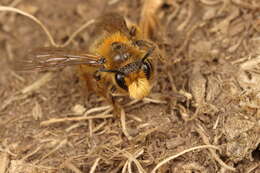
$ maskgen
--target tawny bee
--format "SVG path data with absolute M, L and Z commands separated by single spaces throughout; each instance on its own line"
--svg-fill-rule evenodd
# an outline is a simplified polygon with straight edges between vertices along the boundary
M 94 90 L 99 95 L 103 97 L 115 107 L 117 107 L 112 95 L 114 93 L 122 93 L 127 94 L 134 99 L 141 99 L 149 95 L 151 90 L 155 74 L 155 58 L 154 58 L 155 45 L 149 41 L 143 39 L 141 30 L 135 25 L 127 26 L 126 22 L 122 16 L 116 13 L 109 13 L 97 19 L 95 31 L 95 40 L 90 42 L 88 53 L 84 53 L 69 51 L 65 49 L 49 48 L 44 48 L 36 49 L 23 61 L 19 64 L 19 68 L 23 70 L 32 70 L 36 69 L 43 70 L 65 66 L 78 65 L 80 78 L 84 80 L 89 90 Z

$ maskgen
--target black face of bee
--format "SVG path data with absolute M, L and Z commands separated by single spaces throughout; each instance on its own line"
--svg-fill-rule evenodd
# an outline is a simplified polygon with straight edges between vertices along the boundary
M 136 68 L 133 67 L 136 67 L 136 64 L 132 63 L 127 65 L 121 69 L 120 70 L 122 71 L 117 71 L 115 75 L 115 79 L 119 87 L 120 87 L 125 90 L 128 90 L 128 88 L 126 84 L 125 83 L 125 74 L 128 74 L 135 71 L 136 70 L 132 70 Z M 139 69 L 143 71 L 144 72 L 147 79 L 150 79 L 152 71 L 153 70 L 152 67 L 151 63 L 147 60 L 145 60 L 145 61 L 141 63 L 143 64 L 140 67 L 139 65 Z
M 125 78 L 124 80 L 125 76 L 125 75 L 121 73 L 116 73 L 115 75 L 115 79 L 117 83 L 122 89 L 127 90 L 128 90 L 128 88 L 126 84 L 125 83 Z
M 150 62 L 147 60 L 143 62 L 142 67 L 141 67 L 145 74 L 148 80 L 149 78 L 150 80 L 152 70 L 152 66 Z

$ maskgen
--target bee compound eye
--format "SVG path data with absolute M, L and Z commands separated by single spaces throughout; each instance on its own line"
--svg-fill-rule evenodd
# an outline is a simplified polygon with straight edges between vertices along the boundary
M 116 82 L 119 86 L 120 87 L 125 90 L 128 90 L 128 88 L 125 83 L 125 78 L 124 80 L 125 76 L 125 75 L 120 73 L 116 73 L 115 78 Z
M 148 80 L 149 78 L 150 80 L 152 69 L 151 63 L 147 60 L 144 62 L 143 62 L 142 66 L 142 70 L 143 70 Z

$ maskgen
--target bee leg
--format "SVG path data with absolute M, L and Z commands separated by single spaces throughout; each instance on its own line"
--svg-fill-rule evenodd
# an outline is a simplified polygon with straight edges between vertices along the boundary
M 80 82 L 79 84 L 81 88 L 81 90 L 80 90 L 82 95 L 84 99 L 84 103 L 86 107 L 88 101 L 89 101 L 91 94 L 93 94 L 95 92 L 93 84 L 93 77 L 88 73 L 84 73 L 84 71 L 80 68 L 78 68 L 78 77 Z
M 112 95 L 111 90 L 111 86 L 107 85 L 104 85 L 104 83 L 101 79 L 100 81 L 97 81 L 96 89 L 96 93 L 102 97 L 105 98 L 105 99 L 109 104 L 113 106 L 113 112 L 116 117 L 120 117 L 121 112 L 122 108 L 120 105 Z
M 153 43 L 146 40 L 136 40 L 133 42 L 133 46 L 134 45 L 140 48 L 146 48 L 149 52 L 149 49 L 155 49 L 155 54 L 158 59 L 162 62 L 165 63 L 167 62 L 165 58 L 163 57 L 165 57 L 162 52 L 157 45 L 153 44 Z
M 135 37 L 137 34 L 138 30 L 136 26 L 134 25 L 132 26 L 131 26 L 129 30 L 129 34 L 131 37 Z
M 139 47 L 142 48 L 148 48 L 155 47 L 155 44 L 152 43 L 146 40 L 135 40 L 133 43 L 134 45 Z
M 112 95 L 112 94 L 109 93 L 108 100 L 111 104 L 113 107 L 113 112 L 116 117 L 120 117 L 122 109 L 123 109 L 120 105 L 115 99 Z
M 104 89 L 101 94 L 100 92 L 98 93 L 102 95 L 101 96 L 105 98 L 107 102 L 113 106 L 113 113 L 116 117 L 120 117 L 121 111 L 123 109 L 120 105 L 112 95 L 112 94 L 108 92 L 106 93 L 105 94 Z

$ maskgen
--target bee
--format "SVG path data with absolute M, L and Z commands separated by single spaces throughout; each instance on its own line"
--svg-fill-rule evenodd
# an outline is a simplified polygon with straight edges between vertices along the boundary
M 52 48 L 41 48 L 33 50 L 19 65 L 19 69 L 26 70 L 47 70 L 59 67 L 77 65 L 79 70 L 79 77 L 85 82 L 88 89 L 93 91 L 103 97 L 117 109 L 118 106 L 113 97 L 113 93 L 127 94 L 131 99 L 142 99 L 149 95 L 153 84 L 155 73 L 155 66 L 156 62 L 154 57 L 156 45 L 150 41 L 146 40 L 142 37 L 142 32 L 138 26 L 133 24 L 129 26 L 126 23 L 124 17 L 116 13 L 109 13 L 97 19 L 96 20 L 95 35 L 94 40 L 90 42 L 87 54 L 83 52 L 70 51 L 66 49 Z

